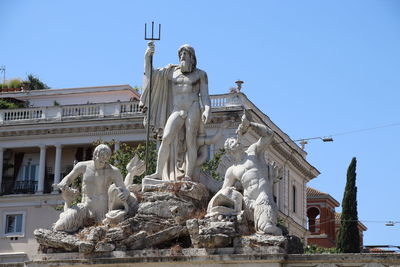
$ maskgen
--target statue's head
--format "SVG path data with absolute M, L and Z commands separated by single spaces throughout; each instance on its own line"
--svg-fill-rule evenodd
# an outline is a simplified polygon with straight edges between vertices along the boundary
M 183 73 L 187 72 L 191 72 L 195 70 L 196 69 L 197 61 L 194 48 L 187 44 L 185 44 L 180 47 L 178 51 L 179 61 L 179 65 Z
M 93 153 L 93 160 L 101 164 L 106 164 L 110 158 L 112 154 L 112 152 L 110 148 L 107 145 L 103 144 L 99 144 L 95 149 Z

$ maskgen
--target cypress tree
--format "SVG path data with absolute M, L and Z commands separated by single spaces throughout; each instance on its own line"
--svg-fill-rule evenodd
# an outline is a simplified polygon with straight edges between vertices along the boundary
M 356 159 L 354 156 L 347 170 L 347 180 L 342 203 L 342 209 L 341 222 L 339 234 L 336 243 L 336 247 L 338 252 L 347 253 L 360 253 L 360 242 L 358 226 L 357 201 L 356 173 Z

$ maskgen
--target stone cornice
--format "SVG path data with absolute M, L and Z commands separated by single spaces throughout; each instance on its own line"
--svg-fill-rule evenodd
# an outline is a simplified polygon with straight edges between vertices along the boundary
M 144 130 L 143 124 L 142 122 L 143 116 L 132 116 L 109 118 L 103 118 L 89 119 L 86 121 L 78 120 L 80 121 L 73 120 L 35 124 L 27 124 L 10 127 L 2 127 L 0 133 L 0 137 L 9 137 L 47 135 L 58 135 L 78 133 L 80 135 L 118 134 L 129 133 L 133 130 Z M 237 127 L 238 123 L 239 115 L 235 114 L 232 114 L 232 111 L 221 112 L 217 111 L 215 114 L 213 109 L 213 116 L 209 124 L 206 125 L 206 128 L 219 128 L 221 123 L 227 120 L 236 121 L 229 127 Z
M 38 136 L 38 135 L 45 136 L 59 136 L 75 134 L 82 136 L 108 135 L 119 134 L 123 134 L 130 133 L 134 130 L 143 130 L 144 128 L 142 122 L 137 122 L 135 123 L 131 123 L 111 124 L 87 126 L 80 126 L 57 128 L 53 128 L 31 129 L 32 130 L 24 129 L 16 130 L 12 131 L 8 131 L 0 132 L 0 137 L 10 137 L 15 139 L 15 137 L 19 137 Z
M 305 159 L 299 159 L 299 156 L 295 153 L 293 153 L 293 151 L 290 152 L 283 148 L 284 147 L 280 144 L 275 143 L 271 146 L 284 158 L 289 162 L 303 174 L 307 179 L 308 180 L 310 180 L 316 177 L 319 173 L 314 167 L 306 168 L 301 162 L 305 161 L 303 160 Z

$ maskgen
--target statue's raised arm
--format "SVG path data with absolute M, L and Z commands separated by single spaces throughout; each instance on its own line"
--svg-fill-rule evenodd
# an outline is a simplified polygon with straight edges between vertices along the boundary
M 237 133 L 239 137 L 243 135 L 250 129 L 254 130 L 260 137 L 259 140 L 250 146 L 249 149 L 254 149 L 257 154 L 263 155 L 263 154 L 270 144 L 271 144 L 273 140 L 274 134 L 273 130 L 268 127 L 268 126 L 253 122 L 250 122 L 247 118 L 245 113 L 242 117 L 242 121 L 237 130 Z

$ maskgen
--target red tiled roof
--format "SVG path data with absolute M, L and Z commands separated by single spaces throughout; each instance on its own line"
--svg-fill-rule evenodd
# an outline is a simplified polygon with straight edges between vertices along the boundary
M 318 190 L 311 187 L 307 187 L 307 199 L 327 199 L 331 201 L 332 205 L 336 206 L 337 208 L 340 204 L 340 203 L 330 195 L 328 193 L 322 192 Z
M 336 224 L 340 224 L 341 218 L 341 214 L 343 213 L 335 212 L 335 222 Z M 358 221 L 358 223 L 362 230 L 365 231 L 368 229 L 362 222 Z
M 325 193 L 313 188 L 309 187 L 307 187 L 307 197 L 310 196 L 329 196 L 329 194 Z

